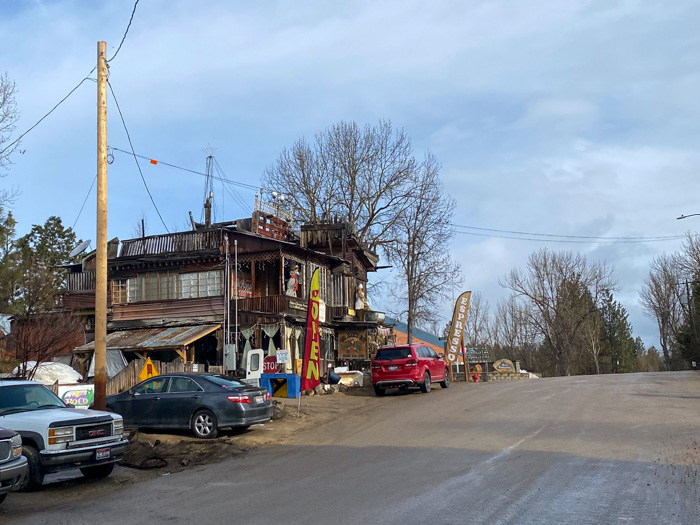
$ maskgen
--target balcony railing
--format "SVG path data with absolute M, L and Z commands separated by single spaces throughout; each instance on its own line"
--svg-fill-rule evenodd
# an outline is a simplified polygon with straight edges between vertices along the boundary
M 122 241 L 119 257 L 123 257 L 164 254 L 167 253 L 190 252 L 218 250 L 222 245 L 224 232 L 220 230 L 212 230 L 208 231 L 201 231 L 183 232 L 165 235 L 152 236 L 136 239 Z
M 277 295 L 275 296 L 260 297 L 241 299 L 238 300 L 238 310 L 244 312 L 259 312 L 269 314 L 282 314 L 304 316 L 307 310 L 307 301 L 301 298 L 291 297 L 283 295 Z M 359 315 L 349 316 L 349 310 L 347 306 L 327 306 L 325 319 L 327 323 L 335 320 L 375 322 L 380 323 L 384 321 L 384 313 L 371 311 L 364 312 L 362 320 Z
M 68 293 L 84 293 L 93 292 L 95 291 L 96 272 L 80 272 L 78 273 L 71 273 L 67 274 Z

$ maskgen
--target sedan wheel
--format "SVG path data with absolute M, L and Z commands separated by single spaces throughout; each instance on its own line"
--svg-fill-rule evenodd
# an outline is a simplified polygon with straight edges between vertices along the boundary
M 431 378 L 429 372 L 426 371 L 424 375 L 424 381 L 420 386 L 421 392 L 426 393 L 430 392 L 431 388 Z
M 218 432 L 217 419 L 214 413 L 209 410 L 201 410 L 194 415 L 191 422 L 191 430 L 196 437 L 205 439 L 217 437 Z

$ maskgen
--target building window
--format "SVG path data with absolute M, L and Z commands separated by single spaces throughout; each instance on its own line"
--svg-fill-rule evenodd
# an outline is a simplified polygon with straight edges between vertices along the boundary
M 179 279 L 180 286 L 179 295 L 180 298 L 195 298 L 219 296 L 223 295 L 222 278 L 222 271 L 208 271 L 206 272 L 197 272 L 180 274 Z
M 118 279 L 112 281 L 112 302 L 116 304 L 124 304 L 128 302 L 128 279 Z

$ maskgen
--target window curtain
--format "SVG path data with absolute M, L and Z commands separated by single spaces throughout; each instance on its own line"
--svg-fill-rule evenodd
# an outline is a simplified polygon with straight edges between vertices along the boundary
M 276 348 L 274 344 L 273 338 L 279 331 L 279 324 L 275 324 L 273 325 L 262 325 L 261 327 L 266 336 L 269 338 L 268 343 L 267 351 L 267 355 L 271 356 L 276 355 Z
M 240 329 L 240 333 L 242 334 L 245 339 L 243 354 L 242 360 L 242 364 L 239 368 L 244 368 L 246 367 L 248 351 L 252 349 L 252 346 L 250 342 L 250 338 L 254 332 L 254 327 L 249 327 L 251 328 Z

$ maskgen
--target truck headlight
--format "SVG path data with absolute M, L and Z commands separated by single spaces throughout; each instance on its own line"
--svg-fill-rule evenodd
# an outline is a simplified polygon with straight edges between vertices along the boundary
M 12 437 L 10 441 L 11 441 L 12 451 L 12 457 L 17 457 L 21 456 L 22 452 L 22 442 L 21 437 L 18 433 L 18 435 Z
M 53 445 L 57 444 L 66 443 L 73 441 L 73 427 L 61 427 L 59 428 L 53 428 L 49 429 L 49 445 Z
M 123 419 L 113 420 L 113 432 L 114 436 L 123 434 Z

